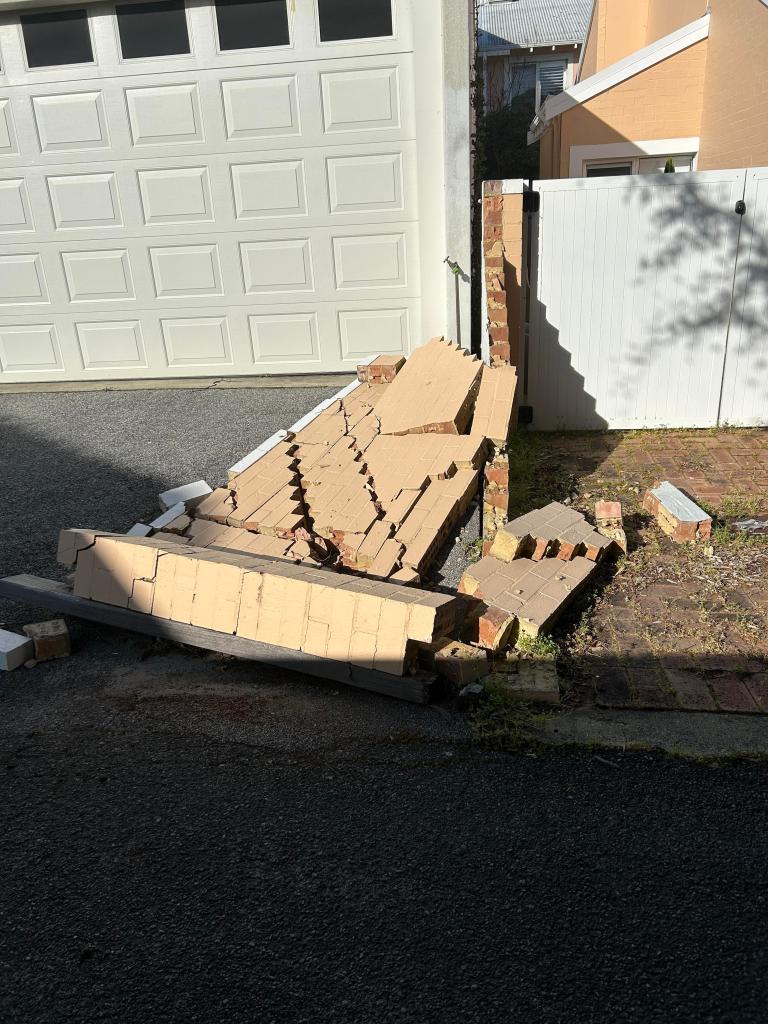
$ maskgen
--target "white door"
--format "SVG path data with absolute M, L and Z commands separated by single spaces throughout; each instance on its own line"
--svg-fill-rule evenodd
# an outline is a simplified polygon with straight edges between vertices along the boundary
M 450 331 L 454 281 L 443 263 L 451 234 L 445 215 L 446 151 L 465 144 L 466 125 L 444 126 L 442 0 L 221 0 L 165 0 L 156 4 L 85 4 L 81 8 L 5 10 L 0 25 L 0 382 L 343 371 L 375 352 L 406 352 L 432 334 Z

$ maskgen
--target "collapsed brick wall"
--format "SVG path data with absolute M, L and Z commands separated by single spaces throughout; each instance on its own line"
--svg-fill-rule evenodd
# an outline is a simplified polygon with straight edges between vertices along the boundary
M 508 364 L 519 366 L 522 344 L 524 308 L 523 304 L 524 226 L 522 193 L 503 193 L 503 181 L 484 182 L 483 209 L 483 248 L 485 273 L 486 313 L 492 365 Z M 483 536 L 484 554 L 488 551 L 497 532 L 509 519 L 509 464 L 503 445 L 490 445 L 485 471 L 483 499 Z

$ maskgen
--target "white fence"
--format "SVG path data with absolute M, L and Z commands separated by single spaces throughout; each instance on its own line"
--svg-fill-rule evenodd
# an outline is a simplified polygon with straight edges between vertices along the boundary
M 523 368 L 524 403 L 533 407 L 533 426 L 540 429 L 703 427 L 718 425 L 768 425 L 768 168 L 679 174 L 538 181 L 539 211 L 530 218 L 531 250 L 528 340 Z

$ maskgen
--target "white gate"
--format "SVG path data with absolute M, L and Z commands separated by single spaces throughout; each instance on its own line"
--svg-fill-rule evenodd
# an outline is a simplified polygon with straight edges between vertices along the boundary
M 531 244 L 529 329 L 524 366 L 525 403 L 533 408 L 534 425 L 541 429 L 705 427 L 721 424 L 768 425 L 768 170 L 739 170 L 686 174 L 535 181 L 540 211 L 529 218 Z M 743 201 L 746 212 L 736 212 Z
M 77 380 L 343 371 L 376 352 L 405 352 L 434 333 L 458 334 L 453 276 L 443 262 L 446 254 L 468 265 L 470 208 L 446 218 L 446 168 L 468 195 L 469 119 L 467 53 L 458 79 L 453 120 L 445 109 L 445 63 L 451 47 L 468 50 L 468 15 L 440 33 L 441 18 L 463 8 L 455 0 L 375 0 L 325 41 L 321 13 L 339 6 L 322 0 L 285 0 L 285 38 L 234 50 L 219 39 L 218 7 L 210 0 L 185 0 L 187 50 L 163 57 L 124 54 L 114 4 L 85 1 L 74 14 L 86 13 L 92 60 L 37 68 L 22 28 L 30 3 L 19 0 L 19 10 L 0 14 L 0 382 Z M 148 22 L 140 38 L 151 50 L 152 30 Z M 239 4 L 245 18 L 257 1 Z M 462 281 L 462 319 L 469 293 Z

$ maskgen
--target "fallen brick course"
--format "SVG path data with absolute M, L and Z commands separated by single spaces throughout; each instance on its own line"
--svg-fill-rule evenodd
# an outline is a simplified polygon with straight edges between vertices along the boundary
M 431 644 L 438 636 L 449 634 L 456 626 L 459 604 L 456 598 L 257 556 L 171 544 L 157 538 L 133 538 L 104 534 L 81 537 L 77 531 L 63 531 L 62 550 L 76 550 L 75 592 L 77 596 L 166 618 L 375 669 L 394 675 L 403 675 L 416 658 L 415 642 Z
M 434 339 L 415 350 L 377 405 L 376 412 L 381 424 L 381 433 L 388 434 L 429 433 L 460 434 L 464 432 L 471 417 L 483 364 L 468 352 L 440 339 Z

